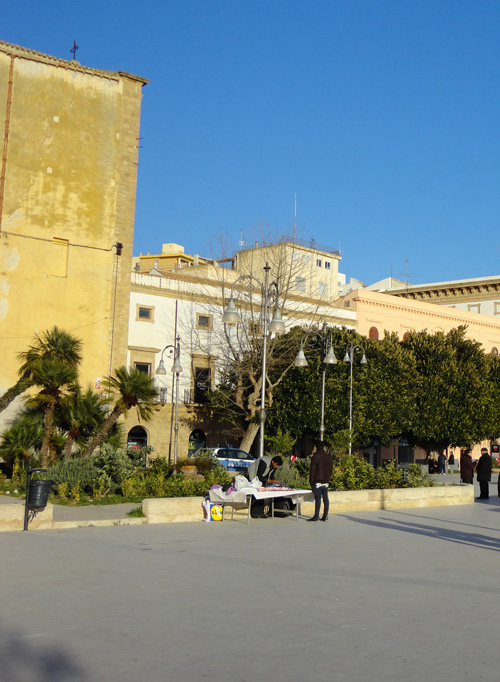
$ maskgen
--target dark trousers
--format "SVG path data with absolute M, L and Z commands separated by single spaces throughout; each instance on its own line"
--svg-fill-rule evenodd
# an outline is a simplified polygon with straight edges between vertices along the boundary
M 487 481 L 481 481 L 479 482 L 480 492 L 480 498 L 483 499 L 489 499 L 489 482 Z
M 328 486 L 317 487 L 313 483 L 312 490 L 314 495 L 315 501 L 315 510 L 314 517 L 319 518 L 320 514 L 321 504 L 321 500 L 323 500 L 324 509 L 323 514 L 326 517 L 329 511 L 329 507 Z

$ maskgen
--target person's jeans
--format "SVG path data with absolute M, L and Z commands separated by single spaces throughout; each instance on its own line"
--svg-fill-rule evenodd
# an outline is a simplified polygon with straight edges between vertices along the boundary
M 329 511 L 329 505 L 328 486 L 321 486 L 317 487 L 315 483 L 312 488 L 315 499 L 315 512 L 314 517 L 319 518 L 320 514 L 321 504 L 321 500 L 323 500 L 324 510 L 322 515 L 327 516 Z

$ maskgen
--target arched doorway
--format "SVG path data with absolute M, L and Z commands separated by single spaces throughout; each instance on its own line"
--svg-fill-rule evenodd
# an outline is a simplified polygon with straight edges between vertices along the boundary
M 128 432 L 127 439 L 127 449 L 139 449 L 148 445 L 148 436 L 146 430 L 141 426 L 135 426 Z
M 189 439 L 188 456 L 193 456 L 199 450 L 206 447 L 206 435 L 203 431 L 199 429 L 195 429 L 190 433 Z

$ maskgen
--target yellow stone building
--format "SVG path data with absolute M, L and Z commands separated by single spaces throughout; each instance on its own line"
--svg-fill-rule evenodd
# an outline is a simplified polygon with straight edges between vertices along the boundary
M 0 370 L 0 394 L 15 382 L 18 363 L 16 354 L 26 348 L 35 334 L 57 325 L 82 339 L 84 357 L 81 370 L 82 383 L 96 383 L 113 368 L 126 362 L 128 313 L 138 154 L 138 144 L 142 87 L 149 81 L 127 73 L 96 70 L 0 41 L 0 119 L 3 123 L 0 180 L 0 343 L 2 351 Z

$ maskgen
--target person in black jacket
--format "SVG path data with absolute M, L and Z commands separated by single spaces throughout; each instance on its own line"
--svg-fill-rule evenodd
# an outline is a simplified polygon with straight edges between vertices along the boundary
M 462 482 L 468 484 L 473 484 L 474 468 L 474 464 L 470 452 L 471 452 L 470 448 L 467 448 L 461 452 L 460 463 L 460 473 Z
M 309 477 L 311 488 L 315 498 L 315 512 L 312 518 L 307 521 L 318 521 L 320 517 L 321 501 L 323 499 L 323 512 L 322 521 L 327 521 L 329 508 L 329 498 L 328 493 L 329 483 L 333 470 L 333 462 L 331 457 L 326 451 L 325 446 L 323 441 L 316 441 L 313 448 L 313 455 L 311 459 Z
M 487 448 L 481 448 L 481 456 L 477 463 L 476 468 L 477 478 L 480 488 L 480 495 L 478 499 L 489 499 L 489 482 L 491 481 L 492 465 L 492 459 L 488 452 Z

